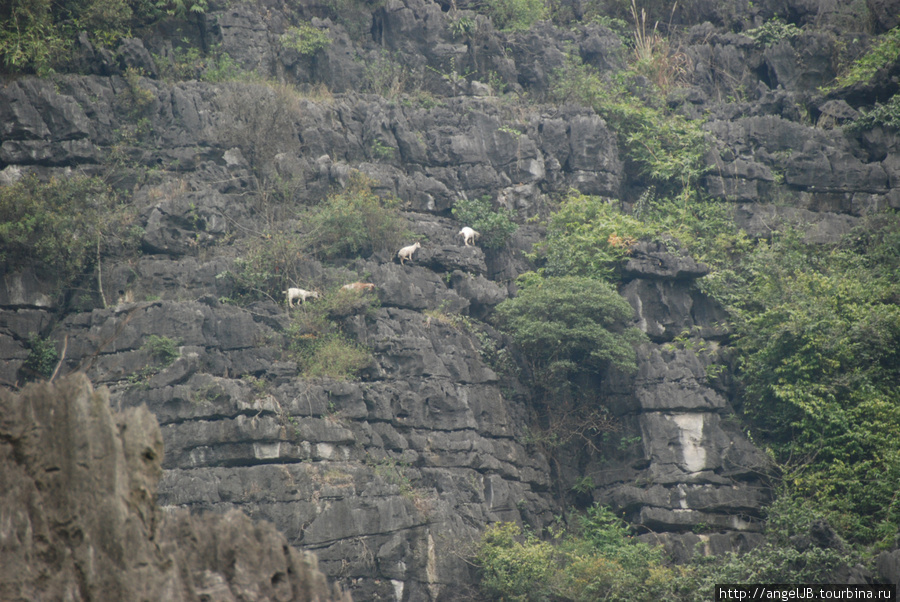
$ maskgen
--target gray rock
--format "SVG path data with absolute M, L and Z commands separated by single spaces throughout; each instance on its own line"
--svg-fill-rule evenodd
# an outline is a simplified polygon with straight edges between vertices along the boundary
M 0 391 L 2 411 L 0 477 L 5 484 L 0 499 L 13 518 L 10 527 L 18 535 L 8 543 L 0 569 L 0 588 L 12 597 L 88 599 L 168 599 L 199 600 L 214 592 L 217 597 L 253 600 L 295 598 L 350 601 L 339 589 L 329 587 L 312 554 L 293 549 L 271 524 L 254 523 L 241 512 L 205 517 L 192 516 L 188 512 L 164 513 L 155 504 L 157 484 L 162 473 L 163 439 L 152 415 L 143 406 L 112 415 L 106 390 L 94 391 L 84 375 L 74 375 L 55 384 L 32 385 L 17 396 Z

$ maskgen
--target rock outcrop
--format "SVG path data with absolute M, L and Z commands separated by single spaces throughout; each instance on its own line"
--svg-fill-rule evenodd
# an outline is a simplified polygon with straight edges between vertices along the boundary
M 76 374 L 52 384 L 32 384 L 19 393 L 0 392 L 0 522 L 3 526 L 0 542 L 0 596 L 5 600 L 265 600 L 350 601 L 349 597 L 327 583 L 312 553 L 295 550 L 271 524 L 252 521 L 240 511 L 205 516 L 192 515 L 185 510 L 163 511 L 157 504 L 157 484 L 162 474 L 163 438 L 153 416 L 142 406 L 115 413 L 111 412 L 108 391 L 94 390 L 84 374 Z

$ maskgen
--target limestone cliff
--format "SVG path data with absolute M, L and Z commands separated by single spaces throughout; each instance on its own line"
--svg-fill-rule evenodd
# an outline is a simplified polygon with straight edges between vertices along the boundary
M 27 375 L 28 339 L 36 333 L 65 350 L 61 373 L 80 372 L 110 393 L 93 393 L 79 376 L 67 381 L 74 410 L 61 426 L 86 460 L 25 450 L 30 413 L 0 438 L 10 460 L 2 466 L 24 494 L 9 494 L 15 546 L 28 559 L 48 546 L 62 570 L 44 577 L 7 564 L 4 583 L 16 595 L 103 592 L 191 595 L 241 589 L 276 598 L 307 579 L 324 588 L 305 552 L 315 552 L 322 571 L 359 600 L 451 600 L 475 597 L 471 547 L 487 523 L 502 520 L 526 523 L 539 532 L 573 503 L 607 503 L 681 556 L 744 549 L 757 541 L 768 490 L 766 457 L 747 438 L 734 416 L 729 375 L 710 380 L 707 367 L 728 357 L 724 311 L 695 286 L 707 267 L 660 244 L 640 242 L 621 271 L 621 292 L 634 306 L 636 324 L 647 334 L 634 375 L 608 374 L 597 389 L 628 442 L 602 455 L 571 447 L 549 456 L 530 433 L 537 416 L 534 401 L 515 370 L 502 370 L 494 353 L 510 341 L 480 321 L 515 290 L 514 278 L 531 267 L 526 254 L 543 233 L 529 218 L 547 216 L 547 196 L 573 189 L 635 203 L 645 189 L 609 125 L 590 108 L 550 102 L 549 90 L 569 51 L 605 74 L 621 68 L 620 38 L 593 22 L 564 30 L 544 22 L 523 33 L 498 32 L 483 15 L 422 0 L 390 0 L 360 13 L 360 28 L 332 19 L 325 4 L 212 2 L 196 23 L 167 25 L 122 43 L 114 58 L 82 45 L 81 74 L 6 79 L 0 89 L 0 183 L 11 184 L 32 171 L 43 178 L 100 175 L 129 197 L 135 208 L 139 254 L 110 246 L 97 269 L 60 296 L 53 276 L 32 265 L 6 265 L 0 283 L 0 379 L 12 389 Z M 836 2 L 691 3 L 676 18 L 692 69 L 666 102 L 688 117 L 707 116 L 704 128 L 712 143 L 702 184 L 710 196 L 733 203 L 736 218 L 750 236 L 767 236 L 774 219 L 808 222 L 810 240 L 835 240 L 871 209 L 900 206 L 900 137 L 885 129 L 854 136 L 835 126 L 897 87 L 891 71 L 872 89 L 827 98 L 815 89 L 833 77 L 834 38 L 814 32 L 764 48 L 732 30 L 749 29 L 781 10 L 800 23 L 837 23 L 842 17 Z M 236 284 L 226 276 L 245 258 L 246 242 L 277 221 L 304 233 L 294 211 L 345 187 L 354 169 L 375 180 L 375 192 L 400 199 L 414 239 L 424 243 L 409 265 L 384 252 L 335 262 L 296 256 L 288 263 L 300 286 L 324 290 L 361 279 L 377 285 L 378 309 L 338 316 L 342 324 L 375 358 L 357 381 L 305 379 L 285 349 L 292 319 L 280 297 L 233 305 Z M 218 83 L 165 79 L 160 67 L 183 39 L 200 48 L 212 43 L 242 66 L 270 80 Z M 484 195 L 513 212 L 521 228 L 501 250 L 463 246 L 451 210 L 456 202 Z M 59 506 L 60 516 L 37 515 L 38 479 L 69 497 L 85 488 L 75 507 L 110 505 L 110 522 L 79 522 L 77 509 Z M 300 19 L 328 32 L 332 43 L 312 57 L 280 45 L 280 35 Z M 151 334 L 177 343 L 175 360 L 160 366 L 146 343 Z M 95 463 L 105 466 L 95 478 L 108 489 L 59 482 Z M 889 2 L 870 2 L 879 28 L 890 27 Z M 109 571 L 101 556 L 141 572 L 137 581 Z M 462 14 L 476 25 L 462 40 L 450 27 Z M 99 425 L 105 440 L 76 431 L 76 420 Z M 24 403 L 6 397 L 10 411 L 53 414 Z M 45 399 L 46 387 L 27 390 L 22 399 Z M 216 512 L 221 518 L 194 518 L 180 510 Z M 270 521 L 279 533 L 246 521 L 242 516 Z M 99 405 L 120 410 L 117 424 Z M 396 92 L 405 81 L 421 95 Z M 47 434 L 52 450 L 66 441 Z M 134 537 L 141 547 L 119 549 Z

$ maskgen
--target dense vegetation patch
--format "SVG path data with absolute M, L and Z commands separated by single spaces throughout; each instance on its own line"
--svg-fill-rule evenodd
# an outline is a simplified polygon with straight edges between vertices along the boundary
M 340 379 L 353 379 L 372 362 L 371 352 L 345 332 L 341 320 L 352 315 L 369 315 L 377 308 L 378 299 L 370 294 L 350 290 L 338 289 L 326 292 L 320 299 L 304 303 L 291 311 L 291 324 L 286 335 L 286 346 L 289 353 L 297 362 L 303 376 L 308 378 L 325 377 Z
M 85 0 L 75 2 L 54 2 L 50 0 L 13 0 L 0 5 L 0 58 L 7 72 L 46 75 L 65 66 L 78 35 L 84 30 L 93 44 L 112 46 L 122 38 L 130 35 L 130 28 L 149 23 L 167 15 L 184 18 L 191 14 L 204 13 L 207 8 L 206 0 Z
M 705 159 L 708 144 L 700 122 L 674 113 L 657 103 L 659 98 L 664 96 L 665 89 L 658 95 L 651 89 L 643 99 L 633 95 L 634 77 L 641 74 L 633 70 L 622 72 L 605 79 L 593 68 L 576 57 L 570 58 L 565 68 L 558 73 L 552 95 L 559 101 L 576 102 L 592 108 L 606 120 L 618 137 L 629 170 L 665 195 L 693 195 L 700 178 L 708 169 Z M 658 76 L 650 75 L 658 80 L 674 68 L 671 62 L 646 58 L 642 64 L 639 60 L 636 65 L 652 65 Z
M 577 276 L 541 277 L 535 274 L 527 274 L 519 280 L 520 286 L 517 296 L 506 300 L 495 308 L 498 323 L 510 333 L 526 354 L 537 382 L 566 382 L 571 374 L 578 372 L 599 372 L 611 365 L 623 370 L 633 370 L 635 366 L 634 345 L 643 339 L 640 331 L 627 325 L 635 314 L 630 304 L 618 294 L 614 286 L 600 280 Z
M 742 259 L 730 308 L 734 321 L 744 413 L 751 421 L 757 444 L 768 446 L 782 467 L 789 493 L 819 507 L 844 536 L 860 541 L 891 540 L 900 524 L 900 510 L 896 498 L 900 472 L 900 310 L 900 218 L 894 213 L 873 220 L 843 243 L 829 247 L 806 245 L 797 233 L 787 230 L 769 242 L 761 241 Z
M 28 265 L 36 265 L 47 269 L 54 274 L 61 289 L 66 288 L 77 278 L 94 267 L 106 244 L 115 244 L 135 248 L 139 232 L 133 228 L 134 211 L 121 201 L 101 179 L 78 176 L 67 178 L 54 178 L 45 182 L 32 174 L 11 185 L 0 187 L 0 264 L 12 270 Z
M 488 599 L 525 602 L 553 600 L 587 602 L 610 600 L 636 602 L 664 600 L 699 602 L 713 599 L 715 585 L 726 583 L 826 583 L 832 571 L 842 563 L 854 561 L 854 556 L 846 552 L 809 543 L 808 530 L 820 517 L 783 501 L 771 506 L 764 544 L 742 555 L 729 554 L 721 558 L 702 557 L 687 565 L 673 566 L 667 563 L 663 549 L 638 540 L 624 521 L 606 508 L 595 505 L 570 521 L 568 526 L 553 529 L 550 540 L 543 540 L 511 523 L 497 523 L 487 528 L 478 544 L 474 559 L 481 572 L 481 591 Z
M 360 172 L 353 172 L 346 188 L 329 196 L 320 204 L 312 208 L 304 219 L 307 224 L 306 244 L 313 254 L 326 259 L 341 256 L 368 256 L 375 252 L 394 252 L 406 237 L 408 230 L 405 219 L 401 216 L 398 199 L 380 197 L 372 191 L 373 181 Z
M 900 56 L 900 26 L 887 32 L 878 37 L 872 44 L 870 48 L 864 55 L 854 62 L 842 73 L 836 79 L 833 85 L 826 88 L 825 92 L 840 88 L 848 87 L 854 84 L 868 82 L 875 74 L 879 70 L 898 60 Z

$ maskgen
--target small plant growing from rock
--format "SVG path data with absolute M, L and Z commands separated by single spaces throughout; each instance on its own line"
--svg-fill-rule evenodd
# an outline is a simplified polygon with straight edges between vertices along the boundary
M 331 40 L 327 32 L 314 26 L 310 23 L 302 23 L 297 26 L 289 28 L 281 37 L 280 41 L 283 47 L 292 49 L 304 56 L 310 57 L 325 49 L 331 44 Z
M 48 338 L 41 337 L 33 334 L 27 343 L 29 349 L 29 353 L 21 369 L 26 380 L 48 379 L 52 375 L 59 360 L 59 354 L 53 341 Z
M 147 352 L 156 362 L 158 368 L 164 368 L 170 365 L 179 357 L 178 342 L 166 336 L 151 335 L 146 338 L 141 349 Z

